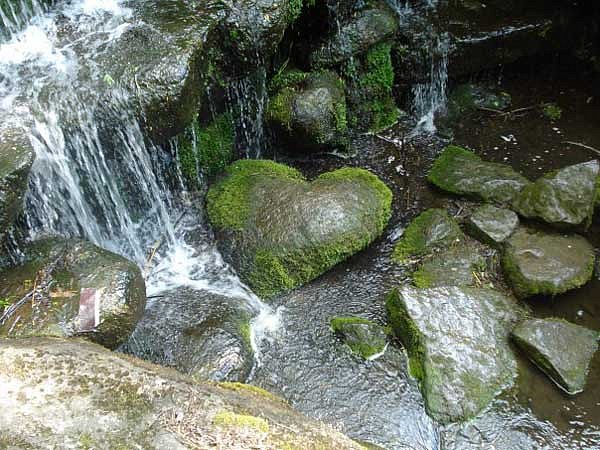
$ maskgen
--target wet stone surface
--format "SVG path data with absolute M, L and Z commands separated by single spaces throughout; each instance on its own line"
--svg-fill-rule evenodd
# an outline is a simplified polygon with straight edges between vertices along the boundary
M 513 234 L 519 225 L 519 219 L 516 213 L 510 210 L 498 208 L 492 205 L 484 205 L 476 210 L 468 219 L 467 226 L 470 232 L 484 243 L 491 245 L 497 248 Z
M 597 350 L 600 333 L 568 322 L 562 319 L 551 318 L 547 319 L 533 319 L 520 324 L 512 333 L 512 337 L 516 343 L 525 354 L 560 387 L 570 394 L 577 394 L 584 390 L 590 362 Z

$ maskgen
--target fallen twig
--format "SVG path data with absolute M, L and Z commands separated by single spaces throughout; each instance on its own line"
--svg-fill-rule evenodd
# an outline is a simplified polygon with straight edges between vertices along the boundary
M 582 143 L 570 141 L 562 141 L 562 143 L 587 149 L 595 153 L 600 155 L 600 150 Z

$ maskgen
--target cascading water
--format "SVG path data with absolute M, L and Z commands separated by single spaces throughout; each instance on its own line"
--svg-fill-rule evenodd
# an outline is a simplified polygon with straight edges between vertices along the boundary
M 19 118 L 29 134 L 36 156 L 25 201 L 25 219 L 30 240 L 45 235 L 81 237 L 136 262 L 145 271 L 148 296 L 152 297 L 165 290 L 183 286 L 245 300 L 256 315 L 254 335 L 262 334 L 265 326 L 276 327 L 271 310 L 248 289 L 222 259 L 211 239 L 207 237 L 206 226 L 196 212 L 171 190 L 165 174 L 177 166 L 168 154 L 147 141 L 136 117 L 133 96 L 104 74 L 95 63 L 118 37 L 131 26 L 132 12 L 118 0 L 79 0 L 61 5 L 60 12 L 50 11 L 31 18 L 29 25 L 0 45 L 0 116 L 12 116 L 17 111 L 25 111 Z M 185 242 L 192 233 L 196 238 L 193 246 Z
M 31 19 L 42 14 L 46 8 L 46 4 L 52 3 L 49 0 L 45 2 L 38 0 L 12 0 L 8 1 L 2 0 L 0 3 L 0 43 L 3 40 L 9 40 L 26 26 Z

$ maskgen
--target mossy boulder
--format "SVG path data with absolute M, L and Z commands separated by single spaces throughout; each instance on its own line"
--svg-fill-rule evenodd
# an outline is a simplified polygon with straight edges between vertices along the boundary
M 385 328 L 367 319 L 356 317 L 333 317 L 330 322 L 332 331 L 341 337 L 345 343 L 355 354 L 367 360 L 371 359 L 384 352 L 387 342 L 387 333 Z
M 521 215 L 528 218 L 540 220 L 549 224 L 561 227 L 576 227 L 587 228 L 591 224 L 596 196 L 596 183 L 600 168 L 598 161 L 594 160 L 588 162 L 574 165 L 549 173 L 525 188 L 515 200 L 512 207 Z
M 492 205 L 483 205 L 473 212 L 467 222 L 467 228 L 472 235 L 483 242 L 496 248 L 500 248 L 505 241 L 516 231 L 519 225 L 519 219 L 516 213 L 510 210 L 496 207 Z
M 143 313 L 146 301 L 144 280 L 138 267 L 133 262 L 86 242 L 77 240 L 50 239 L 36 242 L 24 250 L 25 258 L 23 264 L 0 271 L 0 295 L 4 301 L 5 306 L 0 319 L 0 336 L 18 338 L 31 336 L 84 337 L 113 350 L 128 339 Z
M 516 344 L 527 356 L 534 363 L 562 389 L 571 394 L 581 393 L 584 389 L 591 359 L 597 350 L 600 333 L 568 322 L 557 318 L 534 319 L 523 322 L 513 330 L 512 337 Z
M 485 273 L 486 267 L 486 259 L 478 247 L 472 244 L 465 244 L 457 246 L 453 246 L 438 253 L 422 263 L 412 276 L 414 285 L 420 288 L 428 288 L 446 286 L 468 286 L 475 285 L 478 281 L 480 274 Z
M 517 231 L 506 243 L 502 261 L 505 276 L 518 297 L 524 298 L 536 295 L 557 295 L 582 286 L 590 280 L 593 274 L 595 258 L 594 248 L 586 239 L 577 235 L 548 234 L 523 228 Z
M 268 297 L 299 286 L 315 278 L 346 258 L 365 248 L 382 233 L 390 218 L 392 194 L 388 187 L 376 176 L 367 170 L 355 168 L 345 168 L 323 174 L 310 183 L 296 170 L 275 162 L 262 160 L 241 160 L 228 167 L 223 178 L 210 188 L 207 198 L 207 210 L 210 221 L 217 233 L 221 249 L 237 269 L 241 277 L 262 297 Z
M 509 204 L 530 182 L 507 165 L 496 163 L 486 162 L 472 152 L 463 148 L 455 146 L 447 146 L 435 161 L 428 175 L 428 180 L 442 190 L 455 194 L 470 196 L 480 200 L 505 204 Z
M 21 340 L 0 339 L 0 408 L 4 411 L 0 415 L 1 443 L 8 448 L 86 448 L 109 449 L 141 448 L 150 450 L 200 448 L 211 448 L 217 441 L 222 448 L 250 448 L 328 450 L 349 449 L 360 450 L 361 446 L 330 427 L 301 415 L 275 396 L 258 389 L 231 388 L 228 384 L 198 382 L 171 369 L 144 362 L 81 340 L 29 338 Z
M 346 80 L 346 89 L 349 108 L 349 124 L 353 128 L 375 132 L 385 129 L 396 123 L 401 114 L 396 104 L 393 91 L 395 76 L 392 63 L 391 52 L 391 44 L 383 42 L 374 46 L 361 56 L 348 60 L 342 67 L 342 73 Z
M 500 111 L 507 109 L 511 104 L 511 95 L 505 92 L 498 92 L 484 86 L 469 83 L 460 85 L 453 89 L 448 100 L 448 119 L 453 120 L 459 119 L 463 116 L 482 108 Z
M 336 66 L 350 59 L 355 55 L 365 52 L 375 45 L 391 38 L 398 29 L 398 20 L 396 14 L 383 1 L 371 2 L 371 7 L 363 10 L 356 14 L 346 23 L 342 24 L 339 30 L 311 54 L 310 62 L 313 67 L 329 67 Z
M 255 364 L 250 335 L 250 322 L 252 315 L 248 302 L 242 298 L 231 298 L 189 288 L 182 287 L 160 293 L 160 298 L 150 301 L 145 313 L 128 342 L 120 349 L 125 352 L 161 365 L 175 368 L 179 371 L 198 379 L 216 381 L 245 382 Z
M 413 258 L 419 257 L 431 252 L 437 248 L 459 243 L 465 237 L 457 222 L 443 209 L 429 209 L 422 213 L 411 221 L 400 240 L 396 245 L 392 257 L 396 262 L 401 263 L 406 262 Z
M 347 113 L 344 89 L 344 83 L 338 75 L 330 71 L 307 73 L 296 71 L 290 71 L 279 75 L 273 80 L 272 85 L 276 90 L 269 102 L 267 112 L 267 118 L 283 146 L 308 150 L 321 150 L 333 147 L 345 147 L 347 138 Z
M 4 239 L 7 231 L 22 209 L 24 196 L 27 189 L 29 176 L 35 157 L 35 152 L 31 145 L 26 131 L 20 126 L 12 125 L 9 118 L 0 116 L 0 241 Z
M 513 300 L 496 291 L 485 289 L 458 287 L 440 287 L 431 289 L 404 288 L 392 291 L 387 300 L 387 307 L 390 323 L 395 333 L 408 351 L 411 374 L 419 381 L 428 413 L 435 419 L 443 423 L 466 420 L 475 416 L 492 401 L 495 396 L 512 382 L 516 374 L 517 364 L 509 345 L 509 334 L 521 314 Z

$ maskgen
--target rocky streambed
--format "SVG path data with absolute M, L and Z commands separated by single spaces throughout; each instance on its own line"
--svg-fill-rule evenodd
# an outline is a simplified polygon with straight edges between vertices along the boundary
M 598 181 L 598 103 L 594 4 L 561 2 L 552 12 L 540 1 L 526 8 L 513 2 L 299 2 L 146 2 L 1 3 L 0 75 L 0 154 L 3 159 L 1 211 L 4 252 L 0 274 L 0 408 L 0 446 L 8 448 L 189 448 L 600 449 L 598 276 L 596 272 Z M 42 34 L 46 45 L 29 52 Z M 563 38 L 577 28 L 580 40 Z M 567 60 L 579 73 L 562 70 Z

